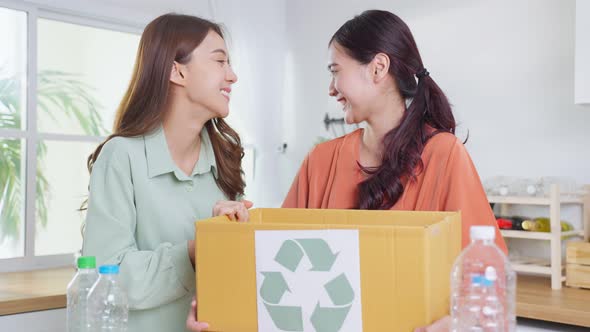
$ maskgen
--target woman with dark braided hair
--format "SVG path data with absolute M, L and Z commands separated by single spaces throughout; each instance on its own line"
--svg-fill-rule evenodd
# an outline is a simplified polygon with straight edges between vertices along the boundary
M 284 202 L 282 207 L 315 208 L 420 210 L 439 211 L 461 211 L 463 222 L 463 246 L 469 242 L 468 230 L 471 225 L 496 225 L 477 172 L 462 142 L 454 135 L 456 125 L 450 104 L 423 64 L 414 39 L 407 25 L 397 16 L 387 11 L 369 10 L 346 22 L 334 35 L 329 43 L 330 63 L 328 68 L 332 75 L 328 93 L 342 104 L 347 124 L 366 122 L 366 127 L 339 138 L 318 145 L 307 156 Z M 505 244 L 498 231 L 496 240 L 499 247 L 506 250 Z
M 436 211 L 461 211 L 463 247 L 469 243 L 469 228 L 473 225 L 489 225 L 497 228 L 496 243 L 506 253 L 506 245 L 498 229 L 476 169 L 463 144 L 455 135 L 456 124 L 449 102 L 424 65 L 410 29 L 398 16 L 386 11 L 369 10 L 346 22 L 333 36 L 329 44 L 330 62 L 328 68 L 332 75 L 328 93 L 342 104 L 346 123 L 351 124 L 366 123 L 366 128 L 318 145 L 312 150 L 304 161 L 283 204 L 287 208 L 382 209 Z M 426 330 L 438 330 L 437 325 L 446 325 L 443 320 Z

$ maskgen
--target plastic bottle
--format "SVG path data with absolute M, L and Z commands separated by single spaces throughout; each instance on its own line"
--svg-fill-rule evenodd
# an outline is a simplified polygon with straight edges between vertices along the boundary
M 121 286 L 119 278 L 119 266 L 115 265 L 104 265 L 99 268 L 100 276 L 90 291 L 88 297 L 88 332 L 126 332 L 128 319 L 128 300 L 126 294 Z
M 68 332 L 86 332 L 87 324 L 86 316 L 87 312 L 87 296 L 91 288 L 99 277 L 96 271 L 96 261 L 94 256 L 82 256 L 77 259 L 77 265 L 78 271 L 70 282 L 67 287 L 67 318 L 66 323 Z
M 516 329 L 515 305 L 516 299 L 516 275 L 504 253 L 495 244 L 495 227 L 487 226 L 473 226 L 470 231 L 471 239 L 471 244 L 464 249 L 454 263 L 451 274 L 451 311 L 452 323 L 451 332 L 512 332 Z

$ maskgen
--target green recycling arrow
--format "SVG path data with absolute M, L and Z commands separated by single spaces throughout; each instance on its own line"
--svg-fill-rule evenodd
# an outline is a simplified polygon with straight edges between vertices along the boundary
M 334 305 L 340 306 L 347 305 L 343 307 L 321 307 L 318 303 L 311 317 L 312 324 L 317 332 L 336 332 L 340 330 L 346 318 L 354 300 L 354 291 L 345 274 L 341 274 L 323 286 L 328 294 Z
M 303 250 L 308 257 L 312 265 L 311 271 L 329 271 L 334 263 L 339 253 L 334 254 L 327 243 L 322 239 L 298 239 L 296 240 L 288 240 L 283 243 L 275 257 L 275 261 L 294 273 L 303 257 Z
M 354 291 L 346 275 L 342 273 L 324 285 L 325 290 L 336 307 L 321 307 L 318 301 L 311 317 L 311 323 L 317 332 L 338 332 L 342 327 L 352 305 L 355 295 Z M 276 327 L 283 331 L 303 331 L 302 307 L 278 305 L 286 291 L 291 292 L 281 272 L 262 272 L 264 279 L 260 291 L 260 295 L 271 318 Z M 312 266 L 311 271 L 330 271 L 339 253 L 333 253 L 327 242 L 320 238 L 313 239 L 300 239 L 284 241 L 276 255 L 274 260 L 285 268 L 292 272 L 296 271 L 304 255 L 306 254 Z
M 329 271 L 334 263 L 339 253 L 333 254 L 328 244 L 322 239 L 300 239 L 296 241 L 302 246 L 306 253 L 312 264 L 312 268 L 311 271 Z
M 263 300 L 269 303 L 274 304 L 278 304 L 285 292 L 290 290 L 283 276 L 280 272 L 261 272 L 264 277 L 264 280 L 261 287 L 260 294 Z
M 318 302 L 314 311 L 311 317 L 311 322 L 316 331 L 317 332 L 338 332 L 341 328 L 345 320 L 352 305 L 344 307 L 336 307 L 332 308 L 328 307 L 321 307 Z
M 298 266 L 304 254 L 300 247 L 295 241 L 291 240 L 286 240 L 281 246 L 274 260 L 290 271 L 294 272 Z
M 272 320 L 276 327 L 284 331 L 303 331 L 303 323 L 302 312 L 301 307 L 288 306 L 284 306 L 270 305 L 265 303 L 265 306 L 270 315 Z
M 338 276 L 326 284 L 324 287 L 326 290 L 334 305 L 340 306 L 350 304 L 354 301 L 354 291 L 347 278 L 344 273 L 343 273 Z

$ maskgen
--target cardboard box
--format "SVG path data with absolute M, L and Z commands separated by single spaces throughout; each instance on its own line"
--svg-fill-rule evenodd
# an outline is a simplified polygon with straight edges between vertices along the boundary
M 196 222 L 196 258 L 198 318 L 210 324 L 209 331 L 230 332 L 268 332 L 289 331 L 352 332 L 413 331 L 415 327 L 425 326 L 449 313 L 450 281 L 450 270 L 461 249 L 461 224 L 459 212 L 425 212 L 288 209 L 255 209 L 250 211 L 250 221 L 246 223 L 231 222 L 224 216 Z
M 567 264 L 566 267 L 566 285 L 570 287 L 590 289 L 590 243 L 579 241 L 567 242 L 566 259 Z
M 567 263 L 585 265 L 590 265 L 590 242 L 572 241 L 567 243 L 566 248 L 567 246 L 566 253 L 566 259 Z

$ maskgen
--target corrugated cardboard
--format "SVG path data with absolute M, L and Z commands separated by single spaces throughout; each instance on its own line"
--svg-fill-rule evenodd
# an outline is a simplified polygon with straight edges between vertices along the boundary
M 196 258 L 198 319 L 210 323 L 209 331 L 230 332 L 258 332 L 255 234 L 256 230 L 296 230 L 357 229 L 359 236 L 360 273 L 363 332 L 412 331 L 415 327 L 425 326 L 449 313 L 450 278 L 451 266 L 461 250 L 461 224 L 459 212 L 433 212 L 279 209 L 252 209 L 250 213 L 250 221 L 245 223 L 232 222 L 225 217 L 218 217 L 196 222 Z

